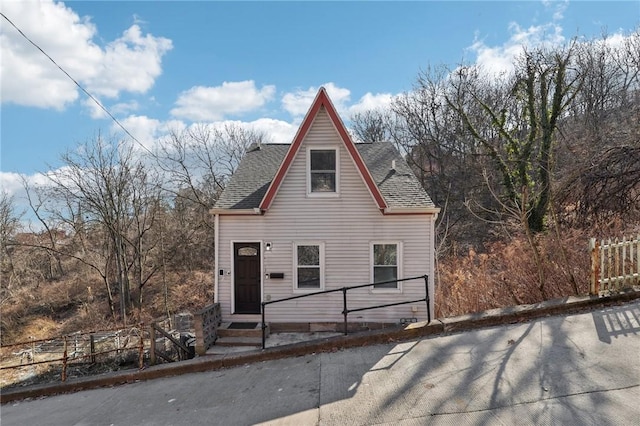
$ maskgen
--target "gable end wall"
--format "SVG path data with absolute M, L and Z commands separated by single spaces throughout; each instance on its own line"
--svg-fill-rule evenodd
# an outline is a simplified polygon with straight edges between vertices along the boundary
M 399 242 L 402 246 L 401 277 L 409 277 L 428 274 L 433 281 L 433 215 L 382 215 L 326 113 L 323 108 L 316 117 L 269 210 L 262 216 L 221 216 L 218 234 L 218 269 L 232 270 L 232 241 L 256 241 L 271 242 L 271 251 L 263 250 L 263 300 L 275 300 L 298 294 L 293 288 L 293 251 L 295 242 L 316 242 L 325 244 L 325 290 L 371 282 L 370 242 Z M 267 322 L 342 322 L 342 292 L 274 304 L 267 307 Z M 340 198 L 316 198 L 306 196 L 306 182 L 307 146 L 326 146 L 337 145 L 340 153 Z M 373 293 L 367 289 L 350 290 L 348 300 L 350 309 L 380 304 L 404 301 L 424 297 L 424 280 L 416 280 L 402 283 L 402 293 Z M 349 322 L 398 322 L 401 318 L 416 317 L 420 320 L 426 319 L 426 304 L 418 303 L 349 314 Z M 218 299 L 223 308 L 223 319 L 231 319 L 232 275 L 219 276 Z M 284 272 L 284 279 L 269 279 L 264 275 L 273 272 Z M 411 312 L 411 306 L 417 306 L 418 313 Z

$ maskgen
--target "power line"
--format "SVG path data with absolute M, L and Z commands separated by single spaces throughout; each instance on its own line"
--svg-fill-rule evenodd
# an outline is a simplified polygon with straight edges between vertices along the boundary
M 4 13 L 0 12 L 3 18 L 17 30 L 19 34 L 23 37 L 43 54 L 79 88 L 83 92 L 101 109 L 131 138 L 150 154 L 155 155 L 123 126 L 117 118 L 116 118 L 102 105 L 100 101 L 89 92 L 80 84 L 48 54 L 38 45 L 33 41 L 19 28 L 7 17 Z

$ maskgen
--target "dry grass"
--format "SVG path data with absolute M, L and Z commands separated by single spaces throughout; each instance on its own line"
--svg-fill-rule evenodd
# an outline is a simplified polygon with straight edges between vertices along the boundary
M 523 237 L 489 243 L 481 254 L 471 250 L 463 255 L 453 256 L 440 260 L 436 280 L 436 317 L 445 317 L 519 304 L 588 293 L 589 267 L 588 240 L 590 236 L 604 237 L 629 234 L 620 226 L 613 226 L 591 235 L 579 230 L 565 230 L 558 236 L 554 231 L 539 237 L 538 244 L 543 261 L 544 289 L 539 288 L 538 275 L 531 248 Z M 65 276 L 56 280 L 23 280 L 21 285 L 3 288 L 1 327 L 2 345 L 34 339 L 44 339 L 80 331 L 85 332 L 109 329 L 122 325 L 111 316 L 104 286 L 99 277 L 76 265 L 65 264 Z M 147 323 L 153 319 L 186 311 L 194 312 L 213 302 L 214 276 L 211 271 L 201 270 L 188 272 L 170 272 L 165 276 L 158 274 L 144 287 L 142 308 L 134 307 L 128 318 L 128 324 Z M 640 231 L 632 228 L 634 236 Z
M 2 305 L 1 328 L 1 340 L 3 345 L 35 339 L 45 339 L 72 333 L 111 329 L 123 325 L 119 319 L 114 320 L 110 312 L 106 291 L 99 277 L 81 269 L 66 274 L 61 279 L 6 289 Z M 195 271 L 169 274 L 164 281 L 160 275 L 155 276 L 143 289 L 143 307 L 133 307 L 128 317 L 128 324 L 135 324 L 178 312 L 197 310 L 213 302 L 213 274 L 209 271 Z M 165 282 L 167 290 L 165 298 Z
M 548 299 L 588 293 L 589 265 L 588 238 L 578 231 L 564 231 L 559 238 L 553 235 L 544 235 L 539 237 L 538 244 L 544 263 L 542 270 L 544 277 L 544 287 L 540 290 L 538 270 L 534 261 L 532 249 L 524 238 L 516 237 L 509 241 L 494 242 L 488 245 L 487 252 L 479 254 L 471 250 L 465 255 L 448 258 L 438 264 L 438 283 L 436 287 L 436 317 L 445 317 L 519 304 L 535 303 Z
M 21 328 L 21 336 L 27 337 L 26 341 L 32 339 L 37 340 L 44 336 L 55 336 L 60 334 L 61 330 L 61 324 L 50 317 L 45 316 L 41 317 L 34 317 L 27 320 Z

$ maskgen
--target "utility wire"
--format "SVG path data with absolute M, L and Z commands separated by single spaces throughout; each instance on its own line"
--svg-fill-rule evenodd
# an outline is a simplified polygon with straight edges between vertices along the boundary
M 38 45 L 33 41 L 4 14 L 5 13 L 0 12 L 3 18 L 17 30 L 19 34 L 23 37 L 43 54 L 79 88 L 83 92 L 119 126 L 122 130 L 145 150 L 149 153 L 153 155 L 153 153 L 124 127 L 117 118 L 116 118 L 102 105 L 100 101 L 89 92 L 80 84 L 48 54 Z

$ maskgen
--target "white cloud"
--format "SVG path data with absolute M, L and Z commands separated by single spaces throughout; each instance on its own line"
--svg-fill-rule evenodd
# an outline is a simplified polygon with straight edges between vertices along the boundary
M 383 93 L 373 94 L 368 92 L 355 104 L 349 107 L 348 111 L 351 116 L 358 113 L 362 113 L 369 110 L 381 110 L 388 109 L 394 99 L 394 95 L 387 93 Z
M 138 102 L 133 100 L 126 102 L 118 103 L 110 107 L 109 110 L 113 115 L 127 114 L 138 110 L 140 106 Z
M 140 106 L 136 100 L 129 100 L 131 101 L 117 103 L 113 105 L 103 105 L 113 116 L 129 114 L 138 110 Z M 82 101 L 82 105 L 86 108 L 91 118 L 96 119 L 105 119 L 109 118 L 108 114 L 92 99 L 87 98 Z
M 534 46 L 539 47 L 554 47 L 559 46 L 566 42 L 562 32 L 562 27 L 554 24 L 548 24 L 523 28 L 516 23 L 512 23 L 508 26 L 511 33 L 510 37 L 503 45 L 492 47 L 488 46 L 481 40 L 476 39 L 469 48 L 476 56 L 476 64 L 488 72 L 495 75 L 512 71 L 515 58 L 522 53 L 525 48 Z
M 6 172 L 0 171 L 0 191 L 4 192 L 11 196 L 14 196 L 22 191 L 23 187 L 21 175 L 19 173 L 11 172 Z
M 291 143 L 299 126 L 281 120 L 266 118 L 262 118 L 252 121 L 227 120 L 208 123 L 195 123 L 191 126 L 198 127 L 204 126 L 210 129 L 224 130 L 228 127 L 233 127 L 242 129 L 255 131 L 263 133 L 266 137 L 263 141 L 266 143 Z
M 542 3 L 546 9 L 551 10 L 553 13 L 552 17 L 555 22 L 564 18 L 564 13 L 569 5 L 569 0 L 552 1 L 554 0 L 543 0 Z
M 0 171 L 0 191 L 4 192 L 11 196 L 15 197 L 17 202 L 26 197 L 26 193 L 24 189 L 24 184 L 25 180 L 29 187 L 46 187 L 52 185 L 51 177 L 55 176 L 58 177 L 68 174 L 69 166 L 63 166 L 56 169 L 53 169 L 43 173 L 39 172 L 31 174 L 27 174 L 12 172 L 6 172 Z M 63 179 L 63 182 L 70 183 L 70 181 Z
M 298 128 L 298 125 L 280 120 L 266 118 L 262 118 L 245 124 L 250 126 L 255 130 L 264 132 L 272 143 L 291 143 Z
M 176 120 L 162 121 L 144 116 L 132 116 L 120 121 L 137 140 L 147 148 L 151 150 L 172 132 L 180 133 L 188 127 L 199 126 L 205 126 L 214 129 L 222 129 L 230 125 L 249 130 L 249 129 L 263 132 L 267 138 L 266 142 L 275 143 L 291 143 L 299 124 L 270 118 L 262 118 L 252 121 L 224 120 L 205 123 L 201 122 L 188 124 L 180 120 Z M 122 129 L 114 124 L 110 130 L 116 134 L 122 136 Z
M 293 116 L 298 116 L 306 114 L 317 94 L 319 87 L 311 87 L 305 90 L 300 89 L 294 92 L 286 93 L 282 99 L 282 107 Z M 332 82 L 328 82 L 323 85 L 332 102 L 340 114 L 344 113 L 346 109 L 346 104 L 350 99 L 350 90 L 339 87 Z
M 220 86 L 210 87 L 196 86 L 180 94 L 176 103 L 177 107 L 171 110 L 171 114 L 175 117 L 195 121 L 216 121 L 230 115 L 236 115 L 254 110 L 261 107 L 273 98 L 275 91 L 275 86 L 267 85 L 258 90 L 253 80 L 235 82 L 225 82 Z
M 131 116 L 126 119 L 122 120 L 122 123 L 146 148 L 151 149 L 157 144 L 167 137 L 173 131 L 179 133 L 190 126 L 205 126 L 215 129 L 223 129 L 227 126 L 230 125 L 249 130 L 250 129 L 262 132 L 267 136 L 267 142 L 276 143 L 290 143 L 292 140 L 299 125 L 280 120 L 268 118 L 262 118 L 252 121 L 226 120 L 203 123 L 192 123 L 188 125 L 184 122 L 179 120 L 162 121 L 143 116 Z M 112 131 L 122 135 L 122 130 L 114 124 Z
M 0 192 L 4 193 L 13 198 L 13 203 L 14 213 L 20 215 L 26 213 L 28 217 L 31 215 L 27 195 L 24 186 L 24 180 L 30 188 L 48 186 L 51 182 L 45 174 L 40 173 L 36 173 L 29 175 L 12 172 L 6 172 L 0 171 Z M 58 171 L 53 171 L 49 173 L 55 173 Z
M 143 35 L 139 26 L 135 24 L 126 30 L 120 38 L 107 44 L 104 49 L 97 45 L 94 40 L 98 34 L 97 29 L 88 17 L 82 17 L 62 3 L 49 0 L 35 1 L 2 1 L 1 11 L 23 32 L 69 74 L 92 93 L 107 97 L 116 97 L 123 91 L 139 93 L 149 89 L 161 72 L 161 60 L 164 54 L 172 48 L 172 42 L 166 38 Z M 71 80 L 35 47 L 24 38 L 8 22 L 3 22 L 0 38 L 0 48 L 2 52 L 2 60 L 0 64 L 1 98 L 3 102 L 35 107 L 61 110 L 78 99 L 79 90 Z
M 180 131 L 187 127 L 184 122 L 177 120 L 162 121 L 145 116 L 131 115 L 125 119 L 120 120 L 121 124 L 131 133 L 144 148 L 134 144 L 134 147 L 139 148 L 152 150 L 158 140 L 170 133 L 172 131 Z M 122 129 L 114 123 L 111 129 L 113 133 L 122 135 Z
M 162 73 L 161 60 L 165 53 L 172 49 L 172 42 L 165 38 L 153 36 L 149 34 L 143 35 L 138 25 L 133 25 L 123 33 L 122 37 L 108 44 L 104 50 L 101 62 L 101 72 L 96 73 L 95 77 L 90 79 L 88 83 L 91 90 L 94 94 L 115 98 L 122 91 L 134 93 L 144 93 L 152 87 L 156 78 Z
M 602 38 L 596 41 L 598 43 L 603 43 L 610 48 L 615 50 L 624 49 L 626 45 L 626 43 L 630 40 L 630 36 L 628 36 L 621 32 L 619 32 L 614 34 L 605 36 L 607 38 Z M 607 59 L 612 59 L 611 57 Z
M 81 102 L 88 112 L 91 118 L 96 119 L 103 119 L 108 117 L 107 113 L 97 104 L 90 98 L 86 98 Z
M 57 204 L 55 200 L 32 191 L 35 189 L 45 189 L 53 185 L 51 178 L 54 176 L 65 184 L 72 185 L 72 182 L 64 176 L 68 173 L 68 167 L 64 166 L 57 169 L 51 170 L 45 173 L 23 174 L 12 172 L 4 172 L 0 171 L 0 191 L 5 193 L 12 198 L 13 213 L 20 219 L 20 226 L 26 232 L 38 232 L 43 230 L 43 226 L 34 213 L 29 203 L 29 198 L 24 186 L 24 181 L 29 186 L 34 207 L 40 208 L 40 215 L 49 216 L 44 210 Z

